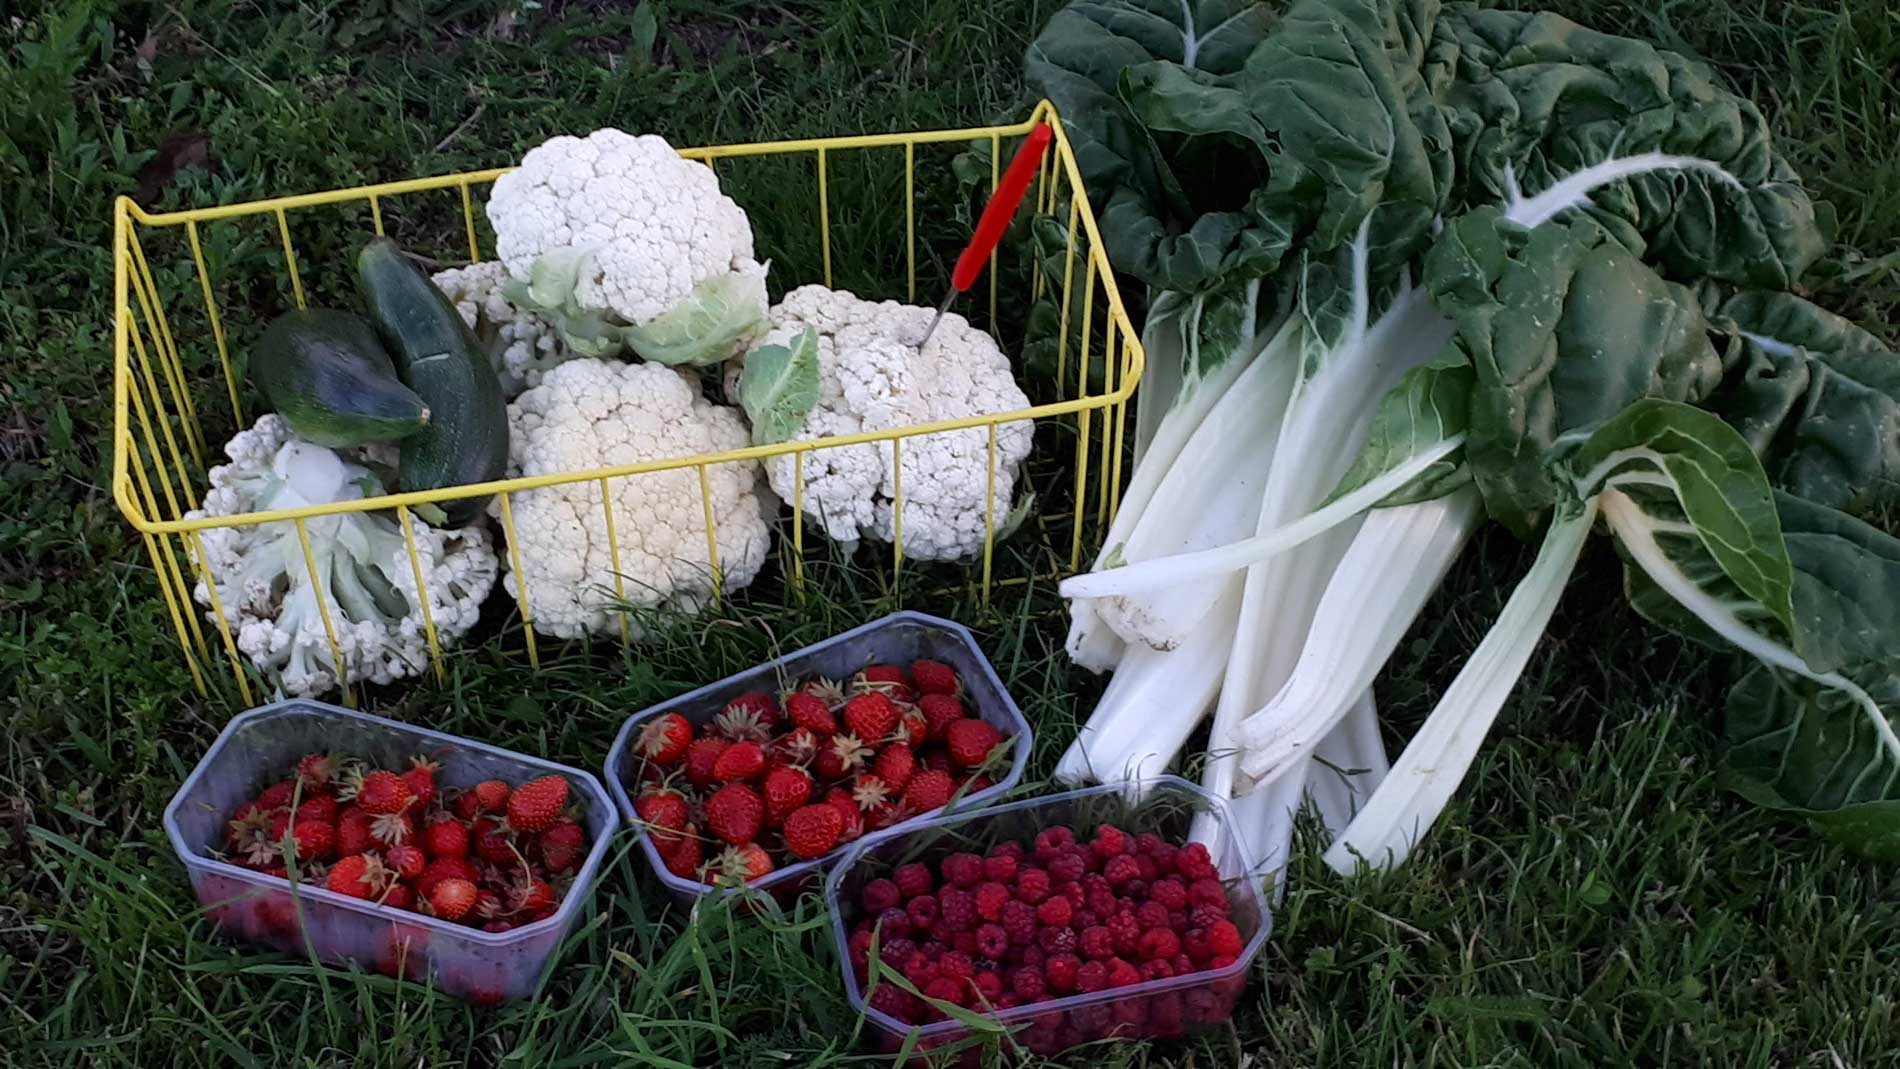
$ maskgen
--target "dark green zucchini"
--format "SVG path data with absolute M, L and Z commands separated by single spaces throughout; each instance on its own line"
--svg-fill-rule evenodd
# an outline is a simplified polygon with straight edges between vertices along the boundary
M 358 280 L 377 328 L 394 360 L 398 375 L 430 406 L 429 424 L 421 433 L 404 440 L 400 448 L 399 483 L 404 491 L 437 489 L 498 480 L 504 477 L 509 449 L 506 404 L 490 357 L 446 296 L 389 238 L 377 238 L 364 247 L 357 260 Z M 480 516 L 489 495 L 442 502 L 447 526 L 462 526 Z
M 250 373 L 271 408 L 285 420 L 298 438 L 329 447 L 350 447 L 398 440 L 424 431 L 432 413 L 424 400 L 400 380 L 388 353 L 369 324 L 356 315 L 336 310 L 307 309 L 290 311 L 274 319 L 251 351 Z

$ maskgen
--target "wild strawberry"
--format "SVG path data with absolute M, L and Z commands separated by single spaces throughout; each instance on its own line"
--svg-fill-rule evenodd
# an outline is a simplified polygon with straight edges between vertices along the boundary
M 688 834 L 661 851 L 662 862 L 670 873 L 676 876 L 689 879 L 697 878 L 703 859 L 703 846 L 696 836 Z
M 837 730 L 837 720 L 826 701 L 817 695 L 803 692 L 793 692 L 785 698 L 785 710 L 787 718 L 794 727 L 803 729 L 820 736 L 834 734 Z
M 764 769 L 766 761 L 764 747 L 757 741 L 744 740 L 735 742 L 723 750 L 713 765 L 713 777 L 716 782 L 726 783 L 748 781 L 758 776 Z
M 370 833 L 372 838 L 382 845 L 393 846 L 409 842 L 413 836 L 415 828 L 413 818 L 406 812 L 376 814 L 370 821 Z
M 947 753 L 939 747 L 933 747 L 921 753 L 920 764 L 925 768 L 940 771 L 952 771 L 954 767 L 951 762 Z
M 758 691 L 743 694 L 729 702 L 713 719 L 710 730 L 714 733 L 735 741 L 764 741 L 769 739 L 779 720 L 778 700 L 770 693 Z
M 322 861 L 332 856 L 336 843 L 335 829 L 331 824 L 318 820 L 296 822 L 289 834 L 297 859 L 303 862 Z
M 409 885 L 398 883 L 393 883 L 383 893 L 380 899 L 381 904 L 394 908 L 406 910 L 413 910 L 416 901 L 414 892 Z
M 912 662 L 910 668 L 911 680 L 916 690 L 922 694 L 955 695 L 960 689 L 960 681 L 954 668 L 940 661 L 922 659 Z
M 456 921 L 468 915 L 475 905 L 479 894 L 478 888 L 467 879 L 451 878 L 438 882 L 426 898 L 434 915 L 442 919 Z
M 388 884 L 390 875 L 380 859 L 370 854 L 359 854 L 344 857 L 331 867 L 326 878 L 326 886 L 330 891 L 361 899 L 372 899 L 378 897 Z
M 296 781 L 285 781 L 270 786 L 258 795 L 254 803 L 259 810 L 272 811 L 289 806 L 296 792 Z
M 384 860 L 400 880 L 411 881 L 422 875 L 428 860 L 420 848 L 408 844 L 391 847 L 384 855 Z
M 891 827 L 907 819 L 915 813 L 900 800 L 896 802 L 885 802 L 875 805 L 864 814 L 865 823 L 871 828 L 879 830 Z
M 294 812 L 292 823 L 297 824 L 313 821 L 329 824 L 335 824 L 340 809 L 334 796 L 325 794 L 308 799 L 300 804 Z
M 824 803 L 839 812 L 841 819 L 840 843 L 847 843 L 862 837 L 866 828 L 862 812 L 848 794 L 841 792 L 835 797 L 828 793 Z
M 880 878 L 868 882 L 860 892 L 860 902 L 867 913 L 878 913 L 887 908 L 895 907 L 902 899 L 902 894 L 897 884 L 890 879 Z
M 296 777 L 302 784 L 304 797 L 308 797 L 319 791 L 327 793 L 337 770 L 338 762 L 327 754 L 319 753 L 310 753 L 299 759 L 296 768 Z
M 730 847 L 723 851 L 716 863 L 720 876 L 731 881 L 745 883 L 769 874 L 774 868 L 773 862 L 765 850 L 756 843 L 745 843 Z
M 896 705 L 882 693 L 873 691 L 860 694 L 850 699 L 844 706 L 842 718 L 845 728 L 862 740 L 874 743 L 881 742 L 889 737 L 899 721 L 899 712 Z
M 413 882 L 417 893 L 427 898 L 437 883 L 445 879 L 456 878 L 474 882 L 479 874 L 474 864 L 464 857 L 439 857 L 430 861 L 425 867 L 423 873 Z
M 372 833 L 372 816 L 353 804 L 345 807 L 339 814 L 336 824 L 336 849 L 340 856 L 365 853 L 379 846 Z
M 652 719 L 642 725 L 636 743 L 636 753 L 647 760 L 663 766 L 673 765 L 682 758 L 693 739 L 693 726 L 679 713 L 666 713 Z
M 697 786 L 708 786 L 716 782 L 714 768 L 719 758 L 731 743 L 726 740 L 709 736 L 705 736 L 693 740 L 688 746 L 684 758 L 686 776 L 689 782 Z
M 798 727 L 782 735 L 767 747 L 768 762 L 781 766 L 804 767 L 812 765 L 820 749 L 822 737 L 803 727 Z
M 544 830 L 560 818 L 568 798 L 570 787 L 567 780 L 559 775 L 545 775 L 524 783 L 514 789 L 507 803 L 507 823 L 516 831 L 532 833 Z
M 794 693 L 808 694 L 821 700 L 830 708 L 836 708 L 842 705 L 848 696 L 845 688 L 840 682 L 822 677 L 814 677 L 794 687 Z
M 481 859 L 495 865 L 509 865 L 516 861 L 515 847 L 509 834 L 490 818 L 484 817 L 477 819 L 470 829 L 473 852 Z
M 268 838 L 273 843 L 280 843 L 288 832 L 291 824 L 291 812 L 286 809 L 277 809 L 270 817 L 268 829 Z
M 971 768 L 981 765 L 1003 738 L 1000 730 L 983 720 L 967 718 L 948 725 L 945 731 L 946 749 L 953 763 L 964 768 Z
M 833 735 L 820 749 L 816 762 L 816 772 L 823 779 L 840 779 L 855 773 L 872 754 L 871 749 L 862 743 L 857 735 L 850 733 Z
M 438 792 L 435 776 L 440 767 L 437 763 L 420 756 L 412 758 L 412 768 L 402 774 L 402 778 L 409 786 L 414 796 L 414 806 L 418 809 L 426 809 L 435 802 Z
M 557 904 L 557 898 L 549 883 L 539 879 L 528 879 L 511 887 L 508 904 L 512 912 L 533 916 L 537 916 L 555 908 Z
M 868 812 L 891 801 L 895 793 L 889 784 L 876 774 L 866 773 L 856 777 L 851 786 L 852 797 L 861 809 Z
M 456 820 L 448 817 L 442 817 L 430 821 L 423 829 L 420 842 L 421 848 L 428 857 L 461 857 L 467 854 L 469 847 L 469 834 L 467 826 Z
M 764 802 L 752 788 L 742 783 L 731 783 L 721 788 L 706 801 L 707 825 L 714 835 L 728 843 L 736 845 L 748 843 L 755 839 L 761 828 L 764 816 Z
M 834 848 L 843 829 L 843 819 L 835 808 L 823 804 L 803 806 L 794 810 L 785 818 L 783 833 L 787 849 L 801 859 L 815 858 Z
M 904 898 L 908 898 L 931 893 L 935 885 L 929 867 L 923 863 L 913 862 L 899 866 L 892 874 L 892 880 Z
M 893 743 L 879 751 L 873 764 L 873 770 L 878 777 L 895 791 L 901 791 L 908 783 L 916 768 L 915 754 L 908 745 Z
M 919 699 L 918 708 L 925 720 L 928 740 L 941 741 L 950 725 L 966 718 L 967 714 L 962 702 L 952 695 L 937 693 L 927 693 Z
M 790 813 L 809 802 L 813 792 L 813 784 L 810 776 L 800 768 L 792 767 L 774 768 L 767 773 L 762 784 L 762 792 L 765 804 L 767 823 L 776 826 L 782 824 Z
M 548 872 L 559 875 L 573 871 L 588 846 L 585 830 L 572 820 L 561 820 L 540 833 L 536 841 L 536 847 Z
M 952 777 L 956 792 L 966 797 L 994 786 L 994 780 L 985 774 Z
M 905 802 L 915 812 L 922 813 L 937 809 L 949 803 L 954 792 L 954 784 L 948 772 L 927 769 L 915 773 L 906 786 L 904 793 Z
M 504 810 L 512 794 L 512 788 L 504 780 L 483 780 L 470 790 L 476 801 L 477 813 L 497 813 Z
M 471 790 L 458 793 L 454 798 L 449 808 L 455 817 L 465 822 L 471 821 L 482 813 L 479 800 L 476 794 Z
M 401 776 L 386 770 L 376 770 L 351 777 L 351 785 L 354 789 L 354 799 L 357 805 L 372 815 L 399 813 L 413 803 L 415 796 L 414 792 Z
M 873 693 L 882 694 L 894 700 L 914 700 L 914 691 L 910 686 L 902 669 L 893 665 L 875 665 L 866 668 L 852 677 L 848 691 L 854 695 Z

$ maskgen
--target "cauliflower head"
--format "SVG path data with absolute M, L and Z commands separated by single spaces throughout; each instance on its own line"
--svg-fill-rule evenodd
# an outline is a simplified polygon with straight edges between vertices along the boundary
M 575 472 L 741 448 L 750 444 L 749 433 L 737 410 L 709 401 L 689 375 L 663 366 L 578 359 L 557 366 L 509 405 L 511 473 L 526 476 Z M 510 500 L 535 630 L 564 639 L 617 630 L 614 560 L 599 481 L 589 480 L 517 492 Z M 612 480 L 611 487 L 624 597 L 633 606 L 686 614 L 700 611 L 714 591 L 699 474 L 692 468 L 646 473 Z M 716 465 L 708 469 L 719 566 L 727 592 L 749 584 L 763 565 L 770 547 L 770 518 L 777 508 L 756 461 Z M 503 582 L 510 595 L 518 593 L 512 562 Z
M 860 299 L 851 293 L 811 284 L 791 291 L 770 313 L 770 328 L 747 352 L 769 345 L 793 346 L 808 327 L 816 334 L 819 363 L 819 398 L 795 440 L 809 440 L 1029 408 L 1029 400 L 1013 378 L 1010 362 L 991 337 L 956 314 L 946 315 L 921 351 L 918 344 L 935 313 L 933 309 Z M 989 488 L 988 429 L 981 427 L 905 438 L 901 447 L 904 554 L 917 560 L 955 560 L 980 555 L 985 539 L 985 503 Z M 877 442 L 815 450 L 804 458 L 806 520 L 832 539 L 853 547 L 862 537 L 888 543 L 894 540 L 897 473 L 891 443 Z M 992 523 L 999 537 L 1006 533 L 1018 469 L 1031 448 L 1033 424 L 1020 421 L 998 425 Z M 766 465 L 772 489 L 785 500 L 795 496 L 796 456 L 771 457 Z
M 562 340 L 556 323 L 531 308 L 516 305 L 505 293 L 511 277 L 505 265 L 497 260 L 436 272 L 431 279 L 449 298 L 462 318 L 489 349 L 506 398 L 512 398 L 528 388 L 539 384 L 546 371 L 575 356 Z
M 216 584 L 217 600 L 241 653 L 285 694 L 316 697 L 338 687 L 338 667 L 294 522 L 203 530 L 204 564 Z M 342 676 L 350 682 L 388 683 L 422 673 L 429 660 L 416 576 L 398 523 L 388 516 L 363 511 L 313 518 L 305 526 L 342 661 Z M 225 444 L 230 463 L 211 468 L 204 504 L 189 517 L 230 517 L 258 511 L 353 500 L 385 492 L 373 473 L 332 450 L 294 438 L 282 418 L 268 414 Z M 438 531 L 416 519 L 412 522 L 429 605 L 439 639 L 446 647 L 474 626 L 497 574 L 497 559 L 485 528 Z M 218 622 L 210 587 L 201 576 L 193 594 L 214 625 Z
M 516 169 L 496 179 L 485 207 L 496 234 L 498 256 L 516 282 L 521 302 L 543 311 L 560 326 L 565 341 L 586 356 L 607 356 L 629 347 L 647 359 L 668 364 L 714 364 L 729 357 L 763 326 L 766 309 L 765 267 L 754 259 L 753 238 L 746 213 L 719 189 L 715 174 L 704 164 L 682 158 L 662 137 L 601 128 L 585 137 L 557 136 L 529 151 Z

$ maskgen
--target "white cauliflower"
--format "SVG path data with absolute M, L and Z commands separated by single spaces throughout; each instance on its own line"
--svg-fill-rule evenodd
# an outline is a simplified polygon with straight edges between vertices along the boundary
M 337 686 L 337 668 L 294 522 L 203 530 L 205 560 L 239 651 L 288 695 L 321 696 Z M 423 672 L 429 657 L 413 569 L 398 522 L 386 514 L 359 512 L 311 518 L 305 524 L 348 681 L 384 684 Z M 279 415 L 266 415 L 225 444 L 230 463 L 211 468 L 204 505 L 188 517 L 218 517 L 356 499 L 384 492 L 374 474 L 330 449 L 295 439 Z M 481 526 L 442 532 L 412 521 L 438 637 L 446 646 L 472 628 L 497 575 L 497 560 L 486 531 Z M 193 591 L 197 602 L 211 609 L 210 591 L 202 578 Z
M 1009 360 L 989 335 L 955 314 L 946 315 L 921 351 L 918 346 L 935 310 L 860 299 L 850 293 L 811 284 L 792 291 L 770 313 L 770 329 L 747 352 L 769 345 L 793 346 L 808 327 L 815 331 L 819 358 L 818 401 L 793 439 L 808 440 L 1019 410 L 1030 403 L 1014 380 Z M 917 560 L 955 560 L 979 555 L 985 542 L 985 503 L 989 488 L 988 428 L 976 428 L 908 437 L 902 441 L 903 551 Z M 893 542 L 896 474 L 891 443 L 881 442 L 813 450 L 804 459 L 806 520 L 835 540 L 853 547 L 862 538 Z M 993 521 L 998 537 L 1007 532 L 1017 473 L 1032 444 L 1033 424 L 1021 420 L 998 426 Z M 766 462 L 771 486 L 782 499 L 794 498 L 797 458 L 789 453 Z M 728 375 L 728 396 L 736 389 Z
M 448 296 L 459 314 L 489 350 L 506 397 L 513 398 L 523 390 L 539 384 L 546 371 L 575 356 L 562 341 L 555 322 L 529 308 L 519 307 L 507 297 L 505 289 L 511 277 L 505 265 L 496 260 L 436 272 L 431 280 Z
M 731 356 L 763 326 L 767 303 L 764 266 L 755 260 L 752 233 L 744 210 L 722 193 L 710 167 L 680 157 L 662 137 L 600 129 L 583 138 L 557 135 L 525 154 L 519 167 L 496 180 L 485 208 L 496 233 L 498 256 L 517 283 L 509 296 L 550 316 L 572 348 L 587 356 L 608 356 L 629 347 L 646 359 L 668 364 L 714 364 Z
M 751 443 L 739 412 L 706 399 L 688 375 L 663 366 L 576 359 L 554 368 L 509 406 L 511 473 L 526 476 L 576 472 L 741 448 Z M 561 638 L 616 631 L 614 564 L 599 481 L 587 480 L 514 493 L 511 505 L 535 630 Z M 689 613 L 703 608 L 713 589 L 699 474 L 692 468 L 639 474 L 613 480 L 614 524 L 626 601 L 634 606 Z M 718 465 L 708 470 L 719 563 L 727 592 L 744 587 L 756 576 L 770 549 L 770 518 L 777 509 L 756 461 Z M 511 564 L 503 583 L 510 594 L 517 593 Z M 499 517 L 499 501 L 489 509 Z

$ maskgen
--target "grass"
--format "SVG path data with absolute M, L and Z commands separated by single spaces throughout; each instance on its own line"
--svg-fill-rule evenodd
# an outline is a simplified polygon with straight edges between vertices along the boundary
M 15 1065 L 499 1066 L 876 1064 L 835 981 L 821 913 L 812 901 L 768 924 L 716 908 L 672 909 L 624 842 L 540 999 L 491 1011 L 214 940 L 158 827 L 158 812 L 234 707 L 191 690 L 141 545 L 119 518 L 108 494 L 109 202 L 120 192 L 169 208 L 495 165 L 547 134 L 611 123 L 688 143 L 963 125 L 1023 114 L 1017 59 L 1049 0 L 796 0 L 772 5 L 675 0 L 661 9 L 577 2 L 513 8 L 481 0 L 29 4 L 12 14 L 0 74 L 0 688 L 0 1063 Z M 1642 633 L 1616 599 L 1616 561 L 1597 550 L 1445 823 L 1402 873 L 1347 884 L 1329 875 L 1305 840 L 1275 933 L 1234 1027 L 1185 1043 L 1115 1046 L 1088 1055 L 1104 1065 L 1556 1066 L 1661 1065 L 1864 1067 L 1900 1064 L 1897 878 L 1716 789 L 1712 724 L 1721 670 L 1692 649 Z M 449 680 L 375 695 L 377 712 L 596 767 L 626 713 L 906 603 L 970 621 L 1040 733 L 1032 776 L 1045 772 L 1099 685 L 1061 660 L 1060 605 L 1040 583 L 1008 588 L 987 608 L 940 574 L 891 592 L 870 566 L 825 565 L 802 602 L 772 584 L 630 656 L 610 647 L 568 654 L 532 678 L 506 640 L 457 653 Z M 1879 0 L 1840 5 L 1759 0 L 1568 0 L 1555 7 L 1599 27 L 1639 33 L 1711 58 L 1761 103 L 1802 172 L 1837 208 L 1844 243 L 1817 283 L 1828 303 L 1889 334 L 1900 302 L 1900 94 L 1900 24 Z M 1468 556 L 1379 689 L 1395 746 L 1415 727 L 1496 612 L 1527 555 L 1495 532 Z M 213 255 L 268 280 L 269 234 L 234 233 Z M 421 235 L 455 225 L 446 204 L 395 221 Z M 266 284 L 229 298 L 261 317 L 282 299 Z M 786 232 L 784 263 L 810 270 L 811 240 Z M 190 167 L 201 144 L 214 166 Z

